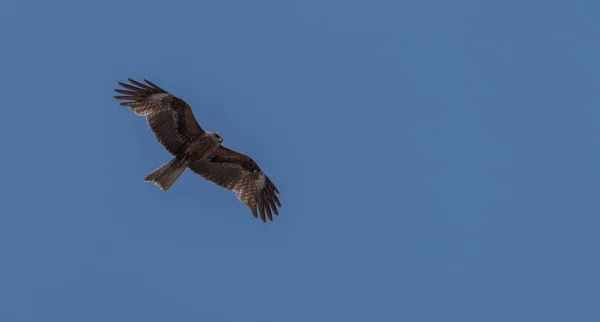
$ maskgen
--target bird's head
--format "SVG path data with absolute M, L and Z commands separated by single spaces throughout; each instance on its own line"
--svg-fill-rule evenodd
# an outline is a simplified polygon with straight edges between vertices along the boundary
M 212 134 L 215 139 L 219 142 L 219 144 L 223 142 L 223 138 L 219 133 L 215 132 L 212 133 Z

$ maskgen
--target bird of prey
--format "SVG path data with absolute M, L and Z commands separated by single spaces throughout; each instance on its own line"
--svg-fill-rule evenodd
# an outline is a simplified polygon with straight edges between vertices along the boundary
M 277 206 L 282 207 L 278 197 L 279 191 L 254 160 L 244 154 L 229 149 L 222 145 L 223 138 L 219 133 L 206 131 L 198 124 L 189 105 L 183 100 L 162 89 L 151 82 L 144 79 L 145 84 L 128 78 L 130 84 L 119 82 L 123 89 L 114 89 L 120 96 L 113 96 L 118 100 L 124 100 L 119 104 L 127 107 L 136 114 L 145 117 L 150 128 L 158 140 L 174 158 L 153 171 L 145 177 L 144 181 L 153 183 L 166 192 L 176 180 L 187 168 L 209 181 L 236 193 L 238 199 L 249 208 L 256 219 L 259 214 L 262 221 L 266 223 L 266 218 L 273 222 L 273 214 L 278 215 Z

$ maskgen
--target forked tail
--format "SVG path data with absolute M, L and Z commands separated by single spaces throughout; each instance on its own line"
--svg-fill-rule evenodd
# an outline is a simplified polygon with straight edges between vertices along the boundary
M 187 163 L 184 158 L 177 157 L 164 164 L 146 176 L 144 179 L 145 182 L 152 182 L 159 187 L 162 191 L 167 191 L 183 172 L 187 168 Z

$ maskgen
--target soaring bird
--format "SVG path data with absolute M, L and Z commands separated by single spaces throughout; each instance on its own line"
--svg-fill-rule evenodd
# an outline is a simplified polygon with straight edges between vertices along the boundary
M 117 100 L 121 100 L 120 105 L 127 107 L 136 114 L 145 117 L 150 128 L 158 140 L 174 158 L 153 171 L 145 177 L 144 181 L 153 183 L 166 192 L 182 173 L 187 168 L 207 180 L 224 188 L 235 192 L 238 199 L 248 207 L 255 218 L 259 215 L 262 221 L 266 223 L 266 218 L 273 222 L 273 213 L 278 216 L 278 208 L 282 206 L 277 196 L 279 192 L 273 183 L 253 159 L 246 155 L 227 148 L 222 145 L 223 138 L 219 133 L 205 131 L 198 123 L 189 105 L 183 100 L 166 91 L 149 81 L 144 79 L 145 84 L 128 78 L 131 84 L 117 83 L 124 89 L 114 89 L 120 96 L 114 96 Z

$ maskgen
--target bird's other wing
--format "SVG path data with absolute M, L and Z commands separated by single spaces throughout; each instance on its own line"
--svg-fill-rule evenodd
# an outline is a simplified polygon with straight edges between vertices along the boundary
M 190 170 L 196 173 L 206 179 L 226 189 L 236 192 L 237 198 L 248 206 L 256 219 L 259 213 L 263 222 L 266 222 L 266 218 L 273 222 L 272 214 L 279 215 L 277 208 L 282 206 L 277 196 L 279 192 L 275 186 L 259 167 L 256 162 L 246 155 L 229 149 L 221 145 L 216 152 L 209 158 L 192 161 L 191 165 L 189 166 Z
M 182 152 L 189 143 L 204 133 L 204 132 L 196 120 L 190 107 L 186 102 L 157 86 L 148 80 L 144 80 L 146 84 L 141 83 L 129 78 L 128 79 L 132 84 L 118 83 L 124 89 L 115 89 L 116 92 L 123 95 L 113 97 L 119 100 L 123 100 L 120 105 L 125 106 L 138 115 L 145 116 L 149 126 L 155 135 L 158 141 L 173 155 L 177 155 Z

